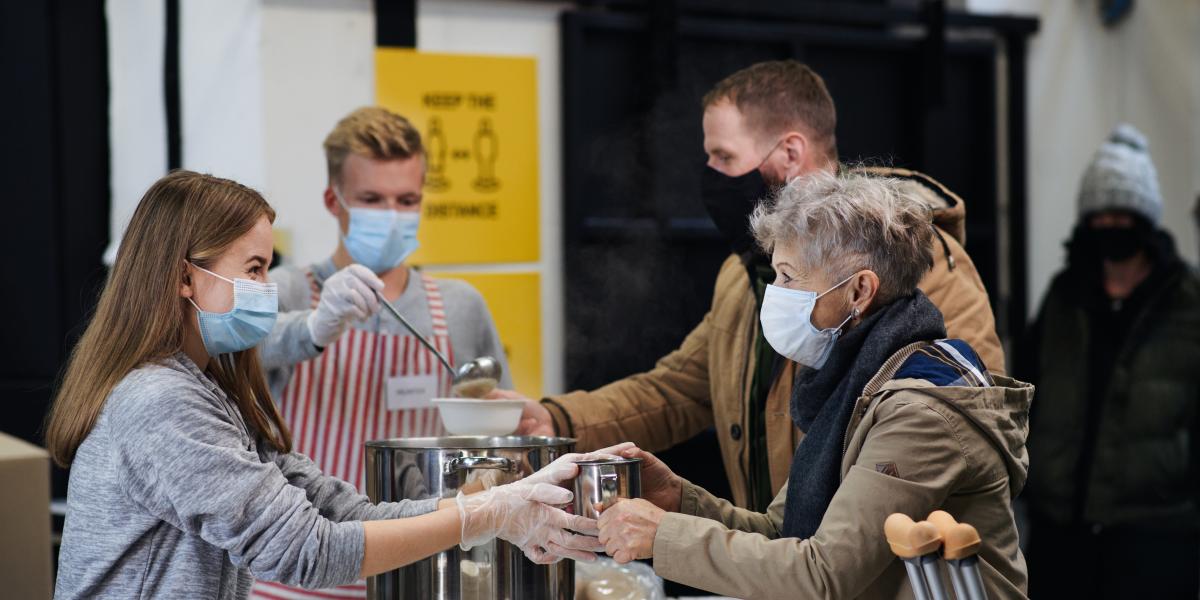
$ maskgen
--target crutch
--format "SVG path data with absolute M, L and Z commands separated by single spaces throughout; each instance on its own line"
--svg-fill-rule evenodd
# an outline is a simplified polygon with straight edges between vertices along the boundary
M 948 566 L 956 596 L 960 600 L 988 600 L 978 567 L 978 552 L 981 545 L 980 536 L 974 527 L 965 523 L 958 523 L 948 512 L 937 510 L 930 514 L 927 520 L 935 525 L 939 531 L 943 544 L 943 556 Z
M 945 586 L 939 568 L 940 561 L 938 551 L 941 545 L 941 536 L 936 526 L 928 521 L 916 522 L 906 515 L 899 513 L 894 513 L 887 518 L 884 525 L 885 535 L 892 551 L 904 562 L 916 600 L 948 600 Z

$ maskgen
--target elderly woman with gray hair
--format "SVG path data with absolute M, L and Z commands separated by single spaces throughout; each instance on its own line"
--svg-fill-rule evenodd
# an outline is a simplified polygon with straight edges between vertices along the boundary
M 900 512 L 920 520 L 938 508 L 976 527 L 983 538 L 979 565 L 990 598 L 1024 597 L 1027 578 L 1011 504 L 1025 482 L 1028 465 L 1025 443 L 1032 386 L 988 373 L 972 348 L 962 340 L 946 339 L 942 315 L 916 285 L 931 264 L 930 211 L 893 180 L 850 174 L 818 174 L 794 181 L 755 211 L 751 224 L 759 243 L 771 255 L 777 281 L 767 291 L 760 318 L 765 337 L 777 352 L 799 363 L 789 417 L 805 435 L 796 450 L 787 484 L 764 514 L 739 508 L 678 477 L 652 455 L 635 448 L 624 454 L 643 459 L 643 499 L 620 502 L 601 514 L 601 541 L 618 562 L 653 557 L 655 570 L 665 578 L 725 595 L 746 598 L 911 598 L 902 564 L 890 552 L 882 527 L 888 514 Z

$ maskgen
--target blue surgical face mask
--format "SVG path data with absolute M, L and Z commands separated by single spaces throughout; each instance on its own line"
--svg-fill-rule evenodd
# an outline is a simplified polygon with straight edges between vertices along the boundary
M 262 283 L 244 279 L 232 280 L 192 264 L 196 268 L 233 285 L 233 307 L 229 312 L 215 313 L 202 310 L 192 299 L 187 298 L 197 310 L 199 328 L 206 350 L 210 356 L 241 351 L 257 346 L 270 332 L 276 320 L 278 308 L 277 287 L 275 283 Z
M 823 368 L 844 326 L 859 313 L 856 309 L 837 327 L 820 330 L 812 324 L 812 314 L 817 300 L 852 279 L 852 275 L 822 293 L 791 289 L 768 284 L 765 294 L 760 316 L 764 337 L 776 352 L 796 362 L 814 369 Z
M 418 248 L 417 235 L 420 217 L 417 211 L 398 211 L 387 209 L 351 208 L 344 202 L 339 191 L 334 191 L 338 201 L 349 214 L 348 231 L 342 236 L 343 244 L 353 260 L 379 275 L 396 267 Z

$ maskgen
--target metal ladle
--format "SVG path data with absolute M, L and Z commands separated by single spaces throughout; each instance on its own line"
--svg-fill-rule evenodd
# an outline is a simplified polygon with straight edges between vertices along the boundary
M 497 387 L 503 372 L 502 366 L 495 358 L 488 356 L 480 357 L 455 368 L 443 354 L 430 342 L 404 317 L 383 296 L 378 290 L 374 290 L 375 295 L 381 305 L 420 341 L 426 348 L 432 352 L 453 375 L 452 384 L 452 392 L 457 395 L 470 398 L 482 398 Z

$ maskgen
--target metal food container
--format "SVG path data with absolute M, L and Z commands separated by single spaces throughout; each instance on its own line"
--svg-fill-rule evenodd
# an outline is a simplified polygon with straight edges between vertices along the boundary
M 620 498 L 630 499 L 641 497 L 641 459 L 631 458 L 614 458 L 579 462 L 579 473 L 575 480 L 574 489 L 576 514 L 599 520 L 599 514 L 596 509 L 598 504 L 601 511 L 608 508 Z
M 543 437 L 464 437 L 406 438 L 366 442 L 367 495 L 374 502 L 427 498 L 453 498 L 465 484 L 483 479 L 491 486 L 517 481 L 574 449 L 575 439 Z M 454 600 L 570 600 L 574 594 L 574 561 L 564 560 L 552 565 L 538 565 L 526 559 L 519 548 L 500 540 L 494 540 L 466 551 L 456 547 L 397 570 L 367 579 L 367 596 L 376 600 L 425 599 Z

